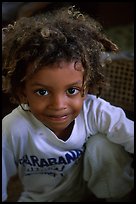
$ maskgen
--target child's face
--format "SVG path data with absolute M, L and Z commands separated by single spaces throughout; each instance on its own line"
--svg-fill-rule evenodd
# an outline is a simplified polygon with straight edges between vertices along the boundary
M 38 72 L 34 74 L 26 81 L 25 88 L 24 92 L 31 111 L 36 118 L 49 128 L 57 135 L 64 131 L 78 115 L 81 110 L 84 98 L 82 96 L 83 74 L 83 70 L 76 70 L 74 67 L 75 62 L 60 62 L 62 63 L 47 66 L 42 68 Z M 32 64 L 28 69 L 28 70 L 32 68 Z

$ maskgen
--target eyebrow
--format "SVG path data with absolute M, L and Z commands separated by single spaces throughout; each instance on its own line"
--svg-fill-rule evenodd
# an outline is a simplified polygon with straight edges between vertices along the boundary
M 47 88 L 52 88 L 52 87 L 38 82 L 30 84 L 33 86 L 39 86 Z M 77 81 L 67 85 L 67 87 L 73 86 L 82 85 L 84 83 L 80 80 L 78 81 Z

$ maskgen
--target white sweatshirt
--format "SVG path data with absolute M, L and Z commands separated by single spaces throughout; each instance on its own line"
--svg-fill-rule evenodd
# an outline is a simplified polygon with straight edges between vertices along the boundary
M 126 118 L 125 114 L 121 108 L 114 107 L 102 99 L 91 95 L 88 95 L 84 102 L 81 112 L 75 120 L 73 131 L 67 141 L 64 141 L 58 138 L 53 132 L 34 117 L 31 112 L 25 111 L 19 106 L 3 119 L 2 128 L 2 197 L 3 201 L 7 199 L 7 184 L 11 176 L 12 176 L 18 173 L 24 187 L 24 191 L 20 197 L 19 202 L 55 202 L 53 201 L 62 202 L 76 202 L 80 201 L 85 191 L 85 187 L 83 179 L 83 157 L 85 149 L 85 145 L 88 140 L 88 138 L 99 133 L 106 135 L 111 142 L 119 144 L 128 152 L 133 153 L 134 151 L 134 122 Z

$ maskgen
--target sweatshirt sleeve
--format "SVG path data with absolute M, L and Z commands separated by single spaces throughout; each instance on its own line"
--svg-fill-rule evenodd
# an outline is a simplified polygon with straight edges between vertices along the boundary
M 89 108 L 88 107 L 87 121 L 89 129 L 94 131 L 95 133 L 99 133 L 98 132 L 106 135 L 109 140 L 114 143 L 120 144 L 120 145 L 124 146 L 125 150 L 128 152 L 133 154 L 134 152 L 134 121 L 131 120 L 127 118 L 125 112 L 119 107 L 114 106 L 112 105 L 108 102 L 100 98 L 93 98 L 88 106 Z

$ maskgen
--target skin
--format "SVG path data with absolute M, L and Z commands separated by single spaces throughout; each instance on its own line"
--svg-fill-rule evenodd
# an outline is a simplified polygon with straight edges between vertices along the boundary
M 63 140 L 68 139 L 71 133 L 74 124 L 74 120 L 79 114 L 82 108 L 83 102 L 86 96 L 82 96 L 83 76 L 83 69 L 80 63 L 79 65 L 80 69 L 76 70 L 74 66 L 75 66 L 75 62 L 67 62 L 63 61 L 52 65 L 45 66 L 37 72 L 33 74 L 30 78 L 26 80 L 25 84 L 25 88 L 23 92 L 25 99 L 29 105 L 30 110 L 35 117 L 55 133 L 57 137 Z M 28 68 L 28 74 L 33 67 L 32 63 Z

